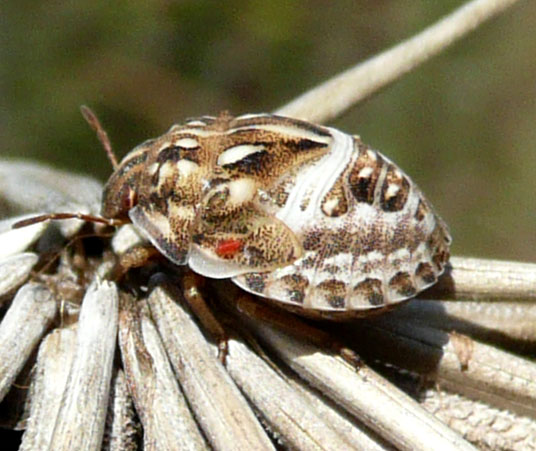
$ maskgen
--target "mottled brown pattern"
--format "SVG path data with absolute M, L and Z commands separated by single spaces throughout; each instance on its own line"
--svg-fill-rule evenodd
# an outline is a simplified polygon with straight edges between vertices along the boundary
M 140 190 L 139 182 L 146 168 L 146 164 L 151 148 L 152 141 L 148 141 L 134 148 L 133 151 L 124 158 L 119 167 L 110 178 L 104 187 L 101 214 L 105 217 L 110 218 L 127 219 L 129 206 L 126 202 L 130 196 L 137 198 Z
M 288 199 L 288 196 L 290 188 L 287 184 L 282 183 L 277 185 L 273 188 L 267 190 L 266 193 L 269 199 L 274 203 L 276 207 L 282 208 L 286 203 Z
M 249 273 L 244 276 L 246 281 L 248 288 L 254 292 L 263 293 L 265 289 L 266 285 L 266 280 L 267 274 L 259 273 Z
M 333 275 L 337 274 L 341 272 L 341 268 L 339 266 L 330 264 L 327 264 L 323 266 L 323 271 L 332 275 Z
M 445 265 L 448 260 L 449 256 L 448 244 L 450 243 L 450 238 L 446 235 L 443 227 L 441 223 L 437 223 L 433 231 L 428 240 L 428 246 L 432 254 L 432 260 L 435 266 L 437 271 L 442 271 Z
M 309 139 L 302 139 L 252 127 L 248 129 L 240 129 L 232 133 L 220 137 L 218 153 L 221 153 L 227 149 L 241 145 L 250 145 L 262 147 L 266 150 L 264 150 L 247 156 L 239 161 L 221 166 L 233 177 L 244 175 L 250 176 L 261 182 L 263 186 L 269 186 L 276 179 L 293 168 L 311 160 L 317 159 L 326 153 L 328 149 L 328 145 L 320 141 L 313 141 Z
M 323 258 L 328 258 L 343 252 L 348 252 L 350 244 L 355 241 L 355 237 L 350 236 L 349 232 L 345 229 L 326 230 L 320 229 L 313 229 L 303 238 L 303 246 L 304 250 L 319 252 Z
M 329 217 L 338 217 L 347 213 L 348 209 L 348 203 L 343 185 L 342 180 L 339 180 L 325 196 L 322 201 L 321 205 L 321 209 L 324 214 Z
M 335 309 L 344 309 L 346 304 L 346 284 L 340 280 L 334 279 L 330 279 L 322 282 L 317 285 L 316 288 L 325 298 L 330 306 Z
M 417 221 L 422 221 L 430 211 L 429 208 L 426 203 L 421 199 L 420 199 L 414 216 Z
M 304 249 L 310 251 L 321 252 L 324 258 L 328 258 L 338 254 L 351 251 L 356 256 L 379 250 L 385 255 L 391 254 L 401 249 L 407 249 L 411 252 L 415 250 L 418 246 L 426 237 L 423 231 L 415 230 L 410 230 L 402 224 L 392 229 L 384 229 L 379 223 L 378 226 L 362 231 L 360 235 L 354 235 L 348 228 L 330 230 L 312 229 L 305 235 L 302 242 Z
M 436 267 L 438 272 L 442 271 L 449 258 L 450 254 L 449 253 L 445 248 L 441 247 L 434 254 L 432 258 L 432 260 L 434 263 Z
M 384 211 L 391 212 L 396 212 L 403 209 L 409 196 L 410 185 L 408 181 L 393 164 L 389 164 L 383 184 L 381 192 L 381 197 L 380 199 L 381 207 Z M 389 190 L 395 186 L 398 190 L 395 194 L 391 194 Z
M 382 283 L 380 280 L 372 278 L 367 278 L 355 286 L 352 293 L 355 297 L 364 298 L 371 306 L 379 306 L 384 304 L 384 296 L 382 287 Z
M 359 153 L 359 156 L 352 168 L 348 177 L 348 183 L 350 191 L 358 202 L 365 202 L 369 204 L 373 204 L 376 185 L 383 165 L 383 160 L 381 156 L 358 141 L 357 140 L 355 146 Z
M 390 279 L 389 283 L 389 287 L 399 295 L 406 298 L 412 296 L 416 293 L 416 289 L 411 280 L 410 275 L 406 272 L 398 272 Z
M 428 285 L 433 283 L 437 280 L 436 274 L 431 264 L 426 262 L 421 262 L 417 267 L 415 271 L 415 276 L 421 280 L 424 284 Z
M 302 243 L 304 250 L 309 251 L 318 251 L 323 248 L 323 243 L 325 239 L 325 231 L 317 230 L 313 229 L 303 238 Z
M 286 275 L 279 280 L 287 285 L 287 289 L 290 301 L 294 303 L 301 304 L 303 303 L 305 292 L 309 284 L 308 280 L 304 277 L 298 274 L 293 274 L 289 275 Z

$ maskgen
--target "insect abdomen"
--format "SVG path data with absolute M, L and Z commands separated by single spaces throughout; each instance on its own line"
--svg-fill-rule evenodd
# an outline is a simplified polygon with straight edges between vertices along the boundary
M 290 308 L 329 313 L 354 311 L 358 313 L 385 307 L 411 297 L 436 281 L 448 258 L 449 235 L 442 221 L 437 217 L 416 185 L 391 161 L 358 140 L 333 129 L 334 143 L 324 162 L 320 161 L 317 168 L 298 175 L 284 206 L 277 214 L 302 240 L 305 255 L 293 264 L 271 272 L 247 274 L 233 280 L 246 290 L 286 303 Z

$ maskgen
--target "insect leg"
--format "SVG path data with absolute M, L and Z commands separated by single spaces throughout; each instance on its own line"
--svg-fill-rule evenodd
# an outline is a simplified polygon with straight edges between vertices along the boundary
M 144 244 L 135 246 L 129 249 L 123 254 L 120 257 L 112 273 L 112 280 L 120 280 L 130 269 L 144 266 L 150 259 L 156 256 L 160 256 L 159 251 L 150 244 Z
M 223 365 L 225 361 L 228 351 L 228 337 L 223 327 L 207 304 L 199 289 L 203 281 L 202 277 L 196 274 L 191 271 L 187 271 L 183 279 L 183 295 L 189 306 L 202 324 L 216 340 L 218 344 L 218 356 Z
M 273 307 L 264 303 L 257 301 L 250 295 L 246 293 L 241 293 L 236 300 L 236 310 L 258 321 L 266 322 L 273 326 L 307 342 L 311 342 L 322 348 L 327 348 L 344 359 L 348 363 L 355 368 L 359 369 L 362 363 L 358 355 L 351 349 L 342 343 L 334 339 L 332 335 L 322 330 L 307 323 L 297 316 L 282 309 Z

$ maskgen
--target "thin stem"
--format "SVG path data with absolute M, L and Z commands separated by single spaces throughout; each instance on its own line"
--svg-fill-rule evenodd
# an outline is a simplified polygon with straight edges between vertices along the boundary
M 331 120 L 379 90 L 398 79 L 476 28 L 484 22 L 511 6 L 519 0 L 473 0 L 411 38 L 349 69 L 305 93 L 276 111 L 279 114 L 303 119 L 318 123 L 323 123 Z

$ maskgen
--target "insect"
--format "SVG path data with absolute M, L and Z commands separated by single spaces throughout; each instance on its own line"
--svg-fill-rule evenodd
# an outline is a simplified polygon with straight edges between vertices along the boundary
M 114 225 L 131 222 L 161 254 L 177 265 L 189 265 L 194 272 L 210 278 L 230 278 L 243 289 L 306 316 L 340 318 L 365 315 L 385 310 L 434 284 L 448 261 L 451 238 L 445 224 L 436 214 L 417 186 L 389 159 L 366 145 L 359 138 L 334 129 L 272 114 L 253 114 L 235 117 L 225 113 L 217 117 L 206 116 L 173 126 L 162 136 L 145 142 L 133 149 L 120 163 L 104 188 L 100 221 Z

